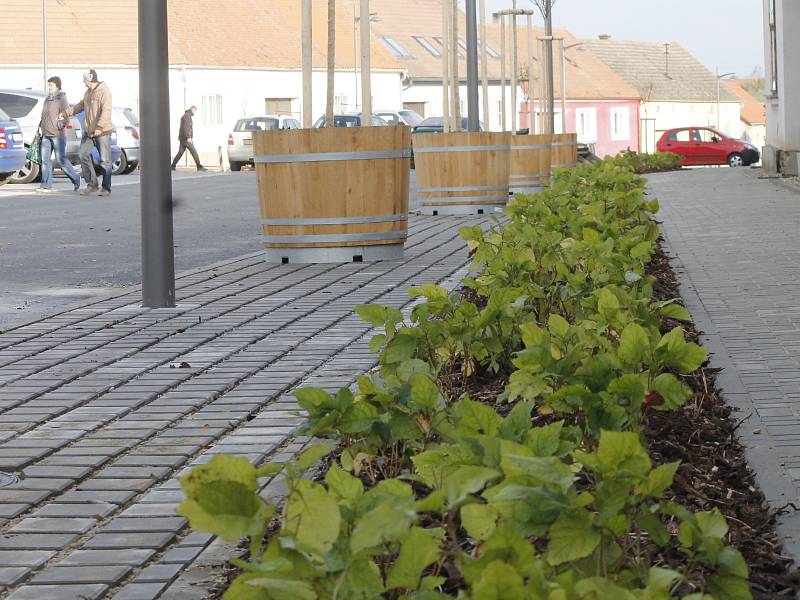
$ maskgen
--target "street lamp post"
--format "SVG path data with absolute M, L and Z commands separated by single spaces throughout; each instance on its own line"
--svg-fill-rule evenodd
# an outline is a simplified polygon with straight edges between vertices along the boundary
M 717 130 L 721 129 L 720 128 L 720 83 L 722 79 L 735 75 L 735 72 L 730 72 L 722 74 L 719 74 L 718 67 L 716 69 L 717 88 L 716 93 L 716 108 L 717 126 Z
M 466 32 L 467 58 L 467 96 L 468 130 L 472 132 L 479 132 L 479 108 L 478 79 L 478 47 L 477 24 L 477 12 L 476 0 L 466 0 Z
M 356 14 L 356 8 L 354 3 L 353 14 L 353 28 L 354 50 L 354 65 L 353 69 L 354 73 L 355 90 L 354 101 L 355 112 L 358 112 L 359 105 L 358 101 L 359 97 L 359 86 L 358 63 L 358 42 L 359 36 L 357 33 L 357 25 L 361 20 L 361 16 Z M 375 12 L 369 12 L 369 23 L 379 22 L 380 19 Z M 354 0 L 355 4 L 358 0 Z

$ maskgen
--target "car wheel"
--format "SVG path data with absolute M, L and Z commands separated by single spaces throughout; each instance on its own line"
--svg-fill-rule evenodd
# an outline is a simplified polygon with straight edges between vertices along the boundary
M 18 184 L 27 184 L 36 181 L 40 174 L 40 165 L 36 163 L 26 160 L 25 165 L 10 177 L 10 182 Z
M 112 163 L 112 175 L 117 176 L 125 173 L 128 167 L 128 163 L 126 154 L 124 150 L 122 150 L 118 159 Z
M 10 181 L 11 175 L 10 173 L 2 173 L 4 174 L 0 174 L 0 187 L 4 186 L 4 185 Z
M 728 157 L 727 162 L 730 167 L 739 167 L 744 166 L 744 161 L 743 156 L 739 153 L 733 153 Z
M 231 171 L 237 172 L 241 171 L 243 164 L 242 162 L 236 161 L 230 161 L 230 167 Z
M 135 171 L 138 167 L 138 162 L 132 161 L 133 162 L 128 162 L 128 165 L 123 174 L 129 174 Z

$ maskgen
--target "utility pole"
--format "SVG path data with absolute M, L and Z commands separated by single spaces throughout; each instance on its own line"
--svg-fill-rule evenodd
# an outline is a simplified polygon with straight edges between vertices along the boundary
M 371 49 L 371 18 L 369 6 L 369 0 L 361 0 L 360 4 L 361 8 L 361 29 L 360 33 L 361 43 L 361 64 L 362 110 L 362 126 L 371 126 L 372 109 L 371 86 L 371 59 L 370 55 Z
M 517 124 L 517 114 L 518 110 L 517 101 L 518 77 L 518 21 L 517 0 L 512 0 L 511 30 L 511 60 L 512 64 L 511 83 L 511 132 L 515 134 L 518 129 Z
M 327 88 L 326 111 L 326 127 L 334 127 L 334 97 L 335 75 L 335 10 L 336 0 L 328 0 L 328 37 L 327 60 Z
M 311 128 L 313 125 L 313 109 L 312 96 L 313 82 L 312 78 L 313 68 L 313 58 L 312 51 L 313 47 L 312 28 L 312 0 L 302 0 L 301 14 L 302 28 L 302 54 L 303 72 L 302 76 L 303 82 L 303 128 Z
M 459 15 L 458 4 L 458 0 L 453 0 L 450 6 L 451 14 L 452 51 L 451 56 L 452 102 L 453 106 L 452 111 L 452 117 L 454 121 L 454 131 L 461 131 L 462 127 L 461 118 L 460 93 L 459 52 L 459 26 L 458 19 Z
M 48 43 L 47 10 L 47 0 L 42 0 L 42 13 L 43 35 L 43 76 L 44 82 L 43 87 L 44 91 L 48 91 L 47 79 L 48 81 Z
M 500 57 L 501 63 L 501 78 L 500 82 L 501 88 L 501 127 L 503 132 L 507 131 L 507 115 L 506 86 L 506 38 L 505 15 L 500 15 L 501 45 Z
M 466 34 L 467 56 L 467 76 L 468 130 L 472 132 L 480 131 L 479 120 L 478 67 L 478 53 L 477 12 L 476 0 L 466 0 Z
M 481 62 L 482 99 L 483 109 L 483 119 L 486 130 L 491 130 L 490 123 L 488 87 L 488 55 L 486 50 L 487 46 L 486 11 L 486 0 L 480 0 L 480 10 Z
M 546 49 L 546 54 L 545 58 L 547 75 L 548 105 L 549 133 L 553 135 L 555 128 L 554 101 L 554 80 L 553 57 L 552 8 L 553 0 L 545 0 L 546 13 L 544 16 L 545 25 Z
M 149 308 L 169 308 L 175 306 L 175 285 L 172 198 L 170 163 L 170 147 L 168 26 L 167 3 L 148 0 L 138 0 L 139 92 L 140 99 L 142 168 L 140 189 L 141 199 L 142 265 L 142 305 Z
M 450 40 L 449 31 L 450 25 L 449 12 L 450 0 L 441 0 L 442 8 L 442 78 L 443 103 L 442 116 L 443 122 L 443 132 L 447 133 L 451 131 L 450 114 L 450 95 L 449 91 L 450 85 L 450 72 L 449 49 Z
M 528 55 L 527 65 L 528 75 L 528 93 L 529 133 L 535 135 L 537 129 L 535 124 L 536 112 L 534 103 L 535 99 L 534 74 L 534 60 L 533 55 L 534 41 L 533 14 L 527 15 Z
M 500 19 L 501 41 L 500 61 L 501 65 L 501 118 L 503 131 L 507 131 L 506 73 L 508 59 L 506 49 L 507 38 L 506 31 L 506 17 L 512 20 L 509 24 L 511 31 L 510 49 L 512 58 L 511 77 L 512 131 L 516 132 L 516 121 L 517 109 L 516 105 L 518 80 L 517 25 L 517 19 L 521 16 L 532 17 L 533 11 L 514 8 L 493 13 L 495 19 Z M 514 0 L 514 7 L 516 7 L 516 0 Z

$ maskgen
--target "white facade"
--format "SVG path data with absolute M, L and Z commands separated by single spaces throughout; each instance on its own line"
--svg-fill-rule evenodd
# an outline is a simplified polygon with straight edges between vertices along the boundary
M 800 55 L 800 2 L 796 0 L 763 0 L 764 12 L 764 30 L 766 75 L 765 80 L 767 123 L 765 158 L 765 167 L 774 170 L 777 165 L 774 159 L 776 151 L 800 151 L 800 71 L 796 65 Z
M 656 143 L 664 131 L 675 128 L 697 126 L 717 127 L 717 102 L 690 102 L 644 101 L 641 106 L 642 134 L 642 152 L 654 152 Z M 741 106 L 739 102 L 720 102 L 719 107 L 719 130 L 737 139 L 743 135 L 743 124 L 741 120 Z
M 171 132 L 173 151 L 177 151 L 177 134 L 180 118 L 186 108 L 194 104 L 199 108 L 194 120 L 194 143 L 204 163 L 217 166 L 220 148 L 225 162 L 228 136 L 237 120 L 242 117 L 266 114 L 268 109 L 288 104 L 292 113 L 302 119 L 302 74 L 300 70 L 292 71 L 204 67 L 198 66 L 172 66 L 169 71 Z M 138 69 L 134 67 L 116 66 L 96 66 L 100 79 L 108 84 L 112 92 L 114 105 L 130 107 L 139 112 Z M 386 72 L 374 71 L 372 77 L 373 107 L 384 109 L 401 108 L 401 73 L 397 71 Z M 0 67 L 0 87 L 16 89 L 42 89 L 42 68 L 11 67 Z M 81 99 L 85 90 L 81 79 L 86 67 L 66 67 L 50 66 L 47 74 L 60 76 L 68 99 L 74 103 Z M 337 109 L 347 112 L 354 111 L 356 93 L 354 72 L 350 70 L 336 72 L 335 89 Z M 313 120 L 325 113 L 327 81 L 325 72 L 321 70 L 313 73 Z M 140 115 L 140 119 L 146 120 L 146 115 Z

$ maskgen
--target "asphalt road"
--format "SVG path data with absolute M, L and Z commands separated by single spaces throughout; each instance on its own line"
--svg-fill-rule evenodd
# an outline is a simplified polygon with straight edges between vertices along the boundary
M 141 277 L 140 202 L 139 174 L 114 177 L 111 197 L 83 197 L 74 192 L 66 178 L 56 177 L 55 193 L 45 195 L 34 192 L 36 184 L 0 186 L 0 331 L 10 326 L 140 282 Z M 173 173 L 175 255 L 176 271 L 188 270 L 260 250 L 260 217 L 255 173 L 245 171 L 238 173 Z

